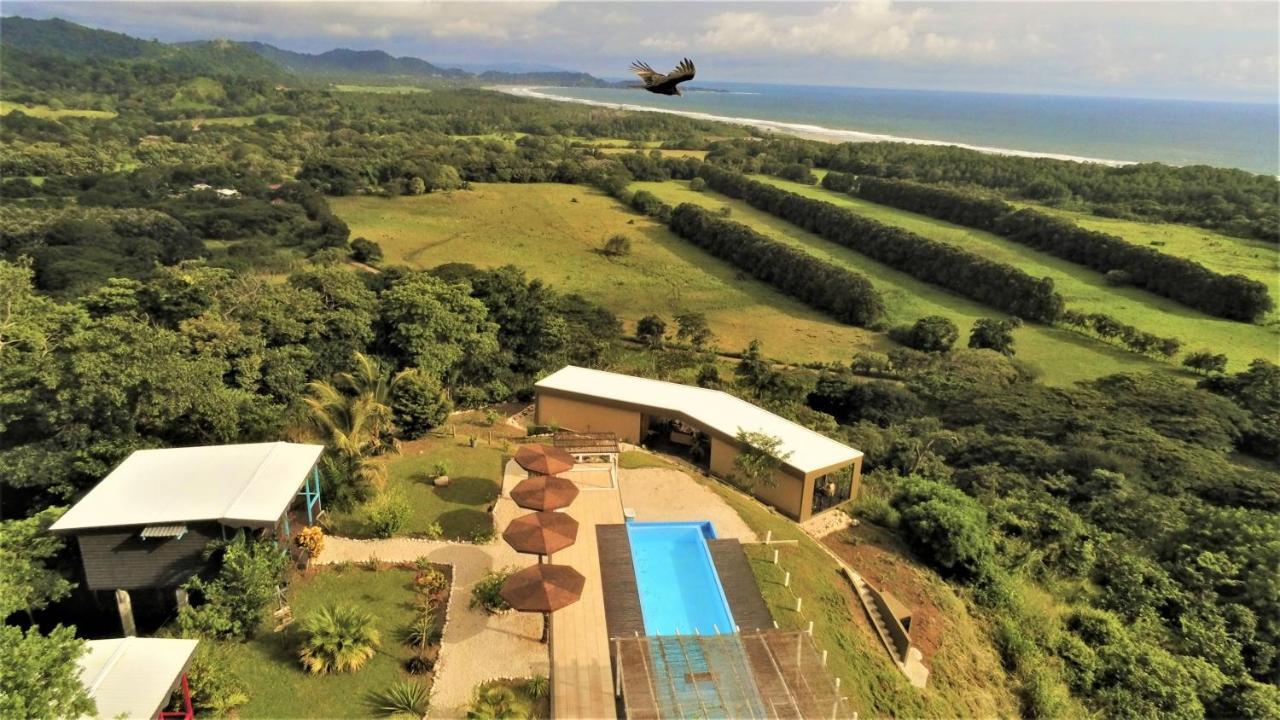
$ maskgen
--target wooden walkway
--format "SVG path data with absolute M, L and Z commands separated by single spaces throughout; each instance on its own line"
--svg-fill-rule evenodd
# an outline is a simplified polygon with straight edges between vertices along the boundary
M 554 555 L 552 562 L 572 566 L 585 576 L 586 582 L 580 601 L 551 614 L 550 635 L 552 717 L 557 718 L 608 720 L 616 718 L 617 714 L 596 529 L 600 525 L 616 525 L 624 522 L 621 502 L 617 489 L 586 488 L 564 512 L 579 521 L 580 527 L 576 543 Z M 576 481 L 575 472 L 568 476 Z
M 774 628 L 774 620 L 762 596 L 757 581 L 739 541 L 735 539 L 718 539 L 708 541 L 708 546 L 731 610 L 734 621 L 740 632 L 770 629 Z
M 605 611 L 609 638 L 628 637 L 645 634 L 645 630 L 628 534 L 625 524 L 612 525 L 598 525 L 596 529 L 602 586 L 608 588 L 604 598 Z

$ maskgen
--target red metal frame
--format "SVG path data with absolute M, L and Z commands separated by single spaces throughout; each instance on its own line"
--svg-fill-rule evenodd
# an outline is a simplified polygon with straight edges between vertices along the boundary
M 183 711 L 161 712 L 157 715 L 157 720 L 193 720 L 194 715 L 187 675 L 184 673 L 181 677 L 181 687 L 184 707 Z

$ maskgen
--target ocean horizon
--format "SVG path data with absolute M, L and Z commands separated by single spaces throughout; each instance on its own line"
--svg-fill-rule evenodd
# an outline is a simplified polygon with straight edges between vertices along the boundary
M 637 89 L 544 87 L 505 89 L 522 95 L 630 109 L 659 111 L 756 126 L 776 131 L 835 141 L 896 141 L 963 146 L 989 152 L 1096 162 L 1115 165 L 1143 162 L 1235 168 L 1262 174 L 1280 175 L 1280 104 L 922 90 L 909 90 L 744 83 L 716 83 L 718 91 L 687 91 L 683 97 L 658 96 Z

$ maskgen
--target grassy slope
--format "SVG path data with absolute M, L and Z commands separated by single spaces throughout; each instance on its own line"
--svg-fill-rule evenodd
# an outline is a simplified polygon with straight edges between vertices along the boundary
M 893 666 L 883 648 L 864 626 L 857 613 L 862 612 L 835 562 L 793 522 L 721 483 L 697 476 L 697 480 L 721 496 L 760 537 L 772 530 L 774 540 L 795 540 L 795 544 L 779 545 L 781 566 L 792 573 L 790 589 L 782 587 L 780 567 L 772 564 L 770 549 L 757 545 L 746 548 L 759 585 L 774 617 L 783 629 L 804 629 L 813 620 L 816 646 L 827 651 L 829 672 L 842 679 L 842 692 L 848 697 L 851 708 L 866 717 L 987 717 L 1015 715 L 1017 706 L 1004 671 L 994 661 L 986 631 L 968 613 L 941 580 L 935 590 L 953 598 L 955 637 L 933 658 L 932 681 L 924 691 L 914 690 Z M 626 452 L 619 460 L 624 467 L 663 464 L 660 459 L 634 457 Z M 804 598 L 803 612 L 794 611 L 795 595 Z
M 1070 308 L 1078 311 L 1107 313 L 1126 323 L 1161 336 L 1171 336 L 1182 340 L 1186 349 L 1211 348 L 1228 354 L 1233 369 L 1242 369 L 1255 357 L 1273 357 L 1280 344 L 1280 328 L 1270 328 L 1220 319 L 1188 308 L 1179 303 L 1133 287 L 1114 287 L 1098 272 L 991 234 L 815 187 L 758 175 L 755 179 L 810 197 L 851 209 L 861 215 L 937 240 L 965 248 L 985 257 L 1020 268 L 1035 277 L 1050 277 Z
M 117 113 L 111 111 L 84 109 L 53 109 L 46 105 L 38 104 L 29 106 L 7 101 L 0 101 L 0 115 L 6 115 L 16 110 L 21 110 L 25 115 L 48 119 L 56 119 L 64 117 L 77 117 L 101 119 L 110 119 L 116 117 Z
M 649 190 L 669 204 L 689 202 L 715 209 L 728 205 L 732 208 L 731 220 L 743 223 L 775 239 L 800 247 L 813 254 L 863 273 L 885 297 L 889 324 L 909 323 L 925 315 L 942 315 L 950 318 L 961 330 L 963 344 L 973 322 L 980 317 L 1004 317 L 1002 313 L 892 269 L 865 256 L 801 230 L 795 226 L 741 202 L 713 192 L 696 192 L 689 190 L 687 181 L 672 181 L 663 183 L 636 183 L 632 187 Z M 1061 329 L 1027 324 L 1015 332 L 1017 357 L 1039 368 L 1046 383 L 1059 385 L 1113 373 L 1161 367 L 1158 363 Z
M 336 84 L 331 87 L 338 92 L 357 92 L 377 94 L 401 94 L 424 93 L 430 92 L 429 89 L 416 86 L 404 85 L 390 85 L 386 86 L 380 85 Z
M 266 628 L 252 641 L 245 643 L 227 643 L 233 650 L 227 654 L 231 670 L 248 686 L 251 699 L 239 712 L 240 717 L 317 717 L 340 718 L 369 717 L 371 712 L 366 703 L 367 693 L 384 689 L 397 681 L 411 677 L 400 668 L 410 654 L 397 640 L 398 632 L 414 618 L 412 583 L 413 570 L 393 568 L 377 572 L 359 567 L 343 570 L 321 570 L 309 579 L 297 578 L 290 584 L 290 604 L 295 618 L 300 619 L 309 612 L 327 604 L 352 604 L 373 615 L 382 639 L 381 648 L 364 668 L 354 673 L 311 676 L 302 669 L 295 652 L 300 641 L 297 622 L 279 634 Z
M 1208 230 L 1187 225 L 1136 221 L 1098 217 L 1089 213 L 1021 203 L 1014 204 L 1031 206 L 1040 211 L 1067 219 L 1085 228 L 1118 236 L 1135 244 L 1149 246 L 1163 253 L 1187 258 L 1200 263 L 1214 271 L 1229 274 L 1239 273 L 1265 283 L 1275 289 L 1280 278 L 1280 250 L 1262 241 L 1227 236 Z
M 366 237 L 381 244 L 388 263 L 427 268 L 450 262 L 466 262 L 486 267 L 517 264 L 531 277 L 540 278 L 562 292 L 576 292 L 604 305 L 628 323 L 655 312 L 669 319 L 682 311 L 705 312 L 721 348 L 738 351 L 752 339 L 761 339 L 769 355 L 790 361 L 847 360 L 857 347 L 887 348 L 887 342 L 880 335 L 839 323 L 748 278 L 739 278 L 735 269 L 674 236 L 661 224 L 632 212 L 605 195 L 589 188 L 555 184 L 528 185 L 476 184 L 474 191 L 390 199 L 359 197 L 331 198 L 330 205 L 351 227 L 352 235 Z M 613 261 L 597 252 L 608 236 L 620 232 L 634 239 L 631 256 Z

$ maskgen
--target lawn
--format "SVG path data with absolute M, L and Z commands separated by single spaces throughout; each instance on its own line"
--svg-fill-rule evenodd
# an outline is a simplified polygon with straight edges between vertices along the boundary
M 1126 323 L 1163 337 L 1174 337 L 1183 341 L 1185 350 L 1212 348 L 1229 356 L 1232 370 L 1243 370 L 1255 357 L 1273 358 L 1280 345 L 1280 328 L 1241 323 L 1207 315 L 1169 299 L 1132 287 L 1117 287 L 1109 284 L 1101 273 L 992 234 L 852 197 L 845 194 L 765 176 L 756 175 L 755 179 L 810 197 L 850 209 L 863 216 L 943 242 L 965 248 L 994 261 L 1017 267 L 1035 277 L 1050 277 L 1066 301 L 1067 307 L 1076 311 L 1106 313 Z M 1271 284 L 1275 284 L 1277 276 L 1273 274 Z
M 772 547 L 751 544 L 745 547 L 765 600 L 782 629 L 803 630 L 813 621 L 815 644 L 828 652 L 828 667 L 833 676 L 842 678 L 842 692 L 848 697 L 851 708 L 866 717 L 988 717 L 1016 715 L 1016 703 L 1003 670 L 997 665 L 981 661 L 994 653 L 970 654 L 963 649 L 935 656 L 930 686 L 923 691 L 914 690 L 892 664 L 883 646 L 860 625 L 861 608 L 835 562 L 813 539 L 801 531 L 795 523 L 720 482 L 699 475 L 694 478 L 721 496 L 762 539 L 770 531 L 774 540 L 789 541 Z M 984 629 L 974 624 L 964 630 L 965 640 L 990 643 Z M 779 549 L 782 568 L 791 572 L 790 587 L 783 587 L 782 569 L 771 562 L 773 549 Z M 944 681 L 956 676 L 981 677 L 981 692 L 975 693 L 972 684 Z M 804 597 L 802 611 L 795 612 L 795 596 Z
M 840 323 L 739 273 L 736 269 L 673 235 L 664 225 L 634 212 L 595 189 L 561 184 L 476 184 L 472 191 L 399 198 L 331 197 L 330 206 L 351 228 L 353 237 L 362 236 L 381 244 L 387 263 L 426 268 L 449 262 L 465 262 L 488 268 L 511 263 L 562 292 L 576 292 L 613 310 L 629 326 L 643 316 L 655 312 L 670 321 L 678 312 L 704 312 L 722 350 L 741 350 L 752 339 L 761 339 L 768 355 L 794 362 L 848 360 L 857 348 L 887 349 L 889 345 L 882 335 Z M 619 232 L 633 239 L 631 255 L 613 260 L 598 252 L 607 238 Z
M 47 119 L 55 119 L 67 117 L 102 119 L 108 119 L 115 118 L 118 114 L 112 111 L 85 109 L 73 109 L 69 108 L 55 109 L 43 104 L 26 105 L 7 101 L 0 101 L 0 116 L 6 115 L 14 111 L 19 110 L 29 116 Z
M 1037 210 L 1069 220 L 1085 228 L 1118 236 L 1135 244 L 1148 246 L 1161 252 L 1191 259 L 1214 271 L 1229 274 L 1239 273 L 1267 284 L 1274 292 L 1280 279 L 1280 253 L 1275 246 L 1262 241 L 1228 236 L 1193 226 L 1169 223 L 1146 222 L 1098 217 L 1089 213 L 1041 206 L 1032 206 Z
M 357 566 L 319 570 L 310 578 L 297 577 L 291 584 L 289 600 L 296 622 L 278 634 L 266 626 L 255 639 L 245 643 L 222 643 L 231 649 L 225 654 L 231 669 L 248 687 L 250 700 L 238 713 L 245 718 L 317 717 L 336 718 L 369 717 L 372 713 L 367 704 L 367 694 L 385 689 L 397 681 L 415 678 L 401 668 L 411 654 L 398 640 L 400 631 L 414 619 L 413 569 L 396 567 L 378 570 Z M 297 657 L 300 621 L 308 612 L 329 604 L 353 604 L 374 616 L 382 640 L 379 650 L 364 668 L 353 673 L 312 676 L 303 671 Z M 416 677 L 429 687 L 430 675 Z
M 492 518 L 488 510 L 500 491 L 503 454 L 500 440 L 494 439 L 495 447 L 487 447 L 487 440 L 482 437 L 475 448 L 469 446 L 469 436 L 460 432 L 456 437 L 448 435 L 404 443 L 401 454 L 389 460 L 386 492 L 400 495 L 408 501 L 412 511 L 400 536 L 424 536 L 437 522 L 444 539 L 469 539 L 492 531 Z M 329 524 L 332 534 L 354 537 L 373 537 L 361 508 L 329 513 Z M 431 481 L 436 464 L 446 463 L 451 481 L 447 487 L 434 487 Z
M 950 318 L 961 330 L 963 344 L 974 321 L 982 317 L 1004 317 L 1003 313 L 907 275 L 842 246 L 827 241 L 740 201 L 709 191 L 697 192 L 690 190 L 686 181 L 633 183 L 634 188 L 648 190 L 670 205 L 688 202 L 717 210 L 726 206 L 731 208 L 731 220 L 745 224 L 770 237 L 803 249 L 816 256 L 864 274 L 885 298 L 888 324 L 905 324 L 927 315 L 940 315 Z M 1063 329 L 1029 324 L 1015 331 L 1017 357 L 1040 369 L 1044 383 L 1061 385 L 1114 373 L 1167 367 L 1148 359 Z M 889 342 L 881 336 L 872 349 L 882 350 Z

